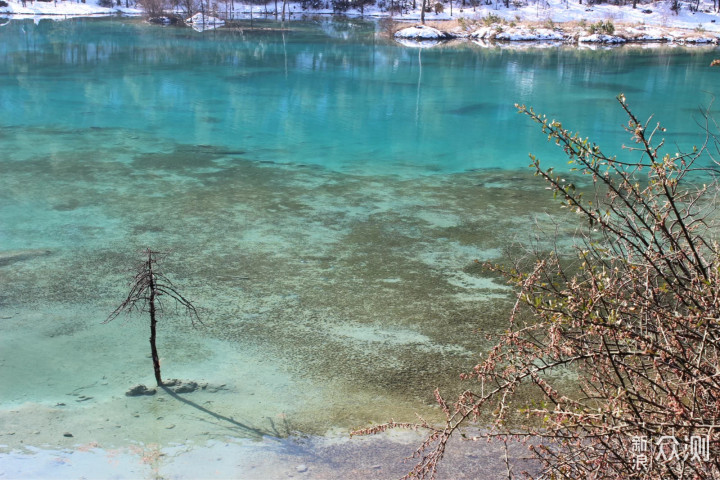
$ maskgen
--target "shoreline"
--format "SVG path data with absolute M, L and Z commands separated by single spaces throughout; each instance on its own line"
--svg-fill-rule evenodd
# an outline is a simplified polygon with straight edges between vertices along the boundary
M 287 21 L 300 21 L 321 18 L 335 18 L 389 20 L 393 22 L 384 35 L 404 47 L 424 48 L 461 42 L 469 42 L 482 47 L 527 47 L 545 48 L 550 47 L 607 48 L 620 47 L 625 45 L 652 48 L 665 46 L 670 47 L 711 47 L 720 45 L 720 31 L 716 32 L 672 26 L 661 26 L 631 23 L 615 23 L 611 21 L 591 23 L 574 21 L 561 22 L 547 21 L 508 21 L 499 19 L 489 22 L 485 19 L 470 19 L 463 17 L 456 19 L 430 19 L 424 25 L 412 19 L 395 18 L 386 15 L 376 14 L 357 15 L 345 13 L 319 12 L 292 12 Z M 0 11 L 0 17 L 9 20 L 34 19 L 38 21 L 44 19 L 56 21 L 75 18 L 124 17 L 131 18 L 144 17 L 143 13 L 132 8 L 107 12 L 92 11 L 80 13 L 57 12 L 49 13 L 9 13 Z M 251 17 L 257 20 L 275 19 L 275 13 L 253 12 Z M 242 12 L 230 22 L 251 21 L 250 12 Z M 208 25 L 205 30 L 222 29 L 223 25 Z M 192 27 L 192 24 L 183 22 L 183 26 Z M 167 15 L 184 16 L 173 12 Z
M 425 23 L 442 31 L 445 38 L 475 37 L 503 41 L 526 41 L 535 40 L 577 42 L 584 43 L 592 35 L 606 39 L 600 43 L 651 42 L 717 43 L 720 36 L 720 10 L 716 11 L 714 2 L 703 0 L 697 3 L 678 0 L 675 10 L 665 2 L 639 2 L 636 8 L 599 3 L 589 5 L 580 1 L 546 0 L 541 3 L 528 0 L 513 2 L 507 6 L 497 2 L 493 4 L 474 4 L 467 0 L 439 0 L 428 4 L 424 17 Z M 120 5 L 108 5 L 108 0 L 87 0 L 83 3 L 72 0 L 39 1 L 0 0 L 0 16 L 12 18 L 35 17 L 116 16 L 145 16 L 144 10 L 136 3 L 141 0 L 127 0 Z M 408 3 L 402 11 L 390 11 L 383 3 L 367 5 L 363 8 L 334 9 L 334 0 L 329 0 L 312 8 L 303 8 L 303 2 L 289 1 L 283 9 L 287 21 L 304 20 L 314 18 L 362 18 L 387 21 L 392 25 L 382 27 L 393 35 L 399 26 L 418 24 L 422 18 L 422 2 Z M 280 5 L 271 3 L 254 5 L 235 0 L 207 11 L 206 15 L 229 21 L 276 18 L 281 21 Z M 176 8 L 165 13 L 186 20 L 190 15 Z M 616 37 L 614 41 L 604 37 Z
M 549 44 L 555 46 L 579 46 L 586 45 L 619 46 L 629 44 L 640 45 L 703 46 L 720 44 L 720 33 L 696 29 L 690 30 L 677 27 L 666 27 L 649 25 L 623 24 L 616 25 L 610 21 L 589 24 L 585 22 L 572 22 L 558 23 L 547 21 L 543 23 L 535 22 L 498 21 L 494 22 L 442 21 L 432 21 L 425 25 L 417 24 L 407 27 L 398 22 L 394 26 L 392 37 L 397 41 L 408 46 L 428 46 L 458 39 L 470 40 L 482 46 L 492 46 L 499 43 Z
M 15 479 L 74 478 L 150 479 L 171 478 L 178 480 L 205 478 L 279 479 L 283 478 L 332 479 L 337 478 L 361 480 L 399 478 L 411 471 L 419 459 L 410 457 L 426 436 L 410 430 L 395 430 L 365 437 L 349 437 L 345 435 L 333 434 L 317 437 L 294 436 L 283 439 L 267 437 L 257 440 L 230 437 L 191 444 L 164 445 L 156 443 L 137 443 L 118 448 L 92 442 L 57 448 L 27 446 L 23 448 L 0 452 L 4 473 Z M 505 471 L 503 442 L 468 441 L 454 438 L 440 467 L 441 478 L 455 478 L 469 476 L 476 478 L 501 478 Z M 520 441 L 509 442 L 509 460 L 517 470 L 537 470 L 537 464 L 528 458 L 527 446 Z

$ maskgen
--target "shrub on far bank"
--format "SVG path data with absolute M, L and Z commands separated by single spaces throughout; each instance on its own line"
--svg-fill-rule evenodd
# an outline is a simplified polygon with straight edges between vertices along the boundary
M 605 34 L 610 35 L 614 34 L 615 30 L 615 26 L 611 20 L 607 20 L 605 21 L 599 21 L 593 24 L 588 27 L 590 34 Z

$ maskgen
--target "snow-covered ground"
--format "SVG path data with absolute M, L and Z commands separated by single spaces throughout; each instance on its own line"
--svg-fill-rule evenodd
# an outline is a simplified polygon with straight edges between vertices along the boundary
M 134 1 L 130 3 L 131 7 L 125 7 L 125 1 L 123 0 L 121 5 L 108 8 L 98 5 L 98 0 L 85 0 L 85 2 L 64 0 L 47 2 L 26 0 L 26 2 L 9 0 L 4 1 L 9 5 L 6 7 L 0 7 L 0 15 L 9 15 L 26 17 L 29 16 L 79 16 L 112 15 L 120 14 L 129 15 L 142 15 L 142 10 L 139 6 L 135 6 Z
M 712 2 L 702 1 L 698 12 L 691 11 L 690 3 L 682 2 L 679 13 L 675 14 L 670 8 L 670 1 L 639 3 L 635 10 L 631 5 L 621 6 L 606 4 L 588 6 L 586 2 L 581 3 L 577 0 L 526 0 L 519 2 L 510 2 L 510 7 L 506 9 L 501 1 L 494 0 L 491 5 L 469 6 L 469 0 L 464 1 L 467 5 L 463 7 L 463 0 L 452 0 L 452 9 L 449 1 L 443 2 L 444 11 L 440 13 L 426 13 L 426 21 L 450 20 L 464 18 L 470 20 L 479 20 L 492 15 L 510 22 L 549 22 L 560 23 L 583 20 L 589 23 L 609 20 L 616 24 L 623 24 L 668 27 L 709 32 L 720 32 L 720 14 L 713 12 Z M 122 0 L 122 5 L 109 8 L 98 6 L 98 0 L 85 0 L 85 4 L 77 0 L 62 0 L 49 2 L 5 0 L 9 6 L 0 8 L 0 15 L 61 16 L 112 15 L 119 13 L 126 15 L 142 15 L 141 7 L 135 5 L 135 0 L 130 0 L 130 7 L 125 7 L 125 0 Z M 234 10 L 239 18 L 248 18 L 252 9 L 253 16 L 258 17 L 274 9 L 274 2 L 264 5 L 251 5 L 241 2 L 235 2 Z M 299 2 L 287 4 L 288 19 L 299 19 L 306 15 L 333 13 L 332 8 L 303 10 Z M 394 20 L 415 21 L 420 20 L 420 6 L 422 2 L 418 0 L 416 9 L 401 15 L 395 13 Z M 364 8 L 364 15 L 370 17 L 389 17 L 390 13 L 379 8 L 375 4 Z M 345 13 L 354 16 L 361 15 L 359 10 L 352 9 Z M 226 5 L 219 3 L 218 9 L 224 10 Z

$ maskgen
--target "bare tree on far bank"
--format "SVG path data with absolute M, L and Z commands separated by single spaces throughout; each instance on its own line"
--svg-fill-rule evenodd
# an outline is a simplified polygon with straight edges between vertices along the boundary
M 165 0 L 139 0 L 139 3 L 142 7 L 145 14 L 148 18 L 155 18 L 163 16 L 165 14 L 166 6 Z

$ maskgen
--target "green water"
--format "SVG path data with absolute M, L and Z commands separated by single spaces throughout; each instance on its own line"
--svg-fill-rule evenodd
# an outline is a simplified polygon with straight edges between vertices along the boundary
M 696 108 L 718 93 L 717 73 L 707 66 L 718 53 L 711 49 L 516 50 L 459 45 L 424 50 L 404 48 L 383 37 L 373 23 L 342 21 L 285 24 L 255 23 L 251 29 L 205 32 L 150 26 L 136 20 L 88 19 L 57 22 L 12 21 L 0 29 L 0 381 L 0 445 L 125 445 L 132 442 L 199 443 L 218 438 L 324 434 L 391 418 L 411 420 L 415 411 L 436 419 L 432 391 L 438 385 L 451 394 L 463 388 L 456 373 L 470 369 L 487 343 L 481 333 L 502 331 L 512 296 L 501 280 L 475 266 L 474 260 L 502 261 L 537 234 L 536 219 L 548 212 L 564 220 L 542 186 L 525 168 L 531 151 L 560 167 L 565 162 L 528 120 L 515 113 L 514 103 L 528 103 L 617 152 L 627 137 L 620 129 L 625 120 L 613 97 L 623 91 L 641 118 L 654 114 L 668 126 L 668 136 L 685 147 L 703 140 Z M 213 416 L 167 397 L 129 398 L 123 392 L 137 383 L 153 384 L 144 317 L 101 324 L 122 298 L 137 251 L 147 246 L 169 252 L 165 270 L 179 289 L 199 306 L 205 325 L 195 331 L 169 308 L 160 326 L 159 346 L 165 376 L 226 385 L 218 393 L 196 392 L 192 401 L 217 414 Z

